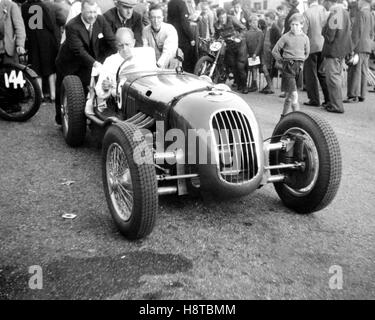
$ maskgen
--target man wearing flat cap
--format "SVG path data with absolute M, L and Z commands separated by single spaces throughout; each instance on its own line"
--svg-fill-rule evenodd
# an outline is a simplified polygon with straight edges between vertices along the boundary
M 139 13 L 134 11 L 134 7 L 137 3 L 137 0 L 116 0 L 115 3 L 115 7 L 110 9 L 104 13 L 104 16 L 110 25 L 114 34 L 120 27 L 124 27 L 128 28 L 132 30 L 136 41 L 135 46 L 139 47 L 143 46 L 142 36 L 143 28 L 142 17 Z

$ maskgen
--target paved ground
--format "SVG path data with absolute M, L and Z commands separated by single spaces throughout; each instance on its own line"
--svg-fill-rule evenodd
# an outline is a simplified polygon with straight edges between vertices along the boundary
M 315 110 L 331 123 L 338 136 L 343 156 L 343 178 L 337 197 L 329 207 L 312 215 L 298 215 L 283 206 L 272 186 L 267 186 L 244 198 L 220 203 L 187 197 L 170 197 L 161 199 L 156 228 L 147 239 L 135 242 L 126 241 L 116 230 L 109 215 L 102 188 L 100 165 L 100 151 L 90 137 L 82 148 L 72 150 L 64 143 L 61 133 L 52 121 L 52 105 L 43 105 L 37 115 L 27 123 L 19 124 L 0 121 L 0 299 L 53 298 L 84 299 L 88 298 L 115 299 L 342 299 L 375 299 L 375 181 L 375 143 L 375 94 L 370 94 L 365 103 L 346 106 L 345 115 L 330 114 L 321 109 Z M 250 94 L 244 97 L 254 109 L 266 137 L 271 133 L 282 108 L 282 100 L 275 95 Z M 40 265 L 43 273 L 43 289 L 31 290 L 28 284 L 30 279 L 29 266 Z M 335 265 L 341 267 L 343 275 L 342 289 L 334 290 L 329 287 L 330 276 L 337 275 L 328 272 Z M 74 220 L 65 220 L 61 217 L 65 212 L 78 215 Z M 61 184 L 67 181 L 75 181 L 69 185 Z M 306 100 L 303 92 L 300 101 Z

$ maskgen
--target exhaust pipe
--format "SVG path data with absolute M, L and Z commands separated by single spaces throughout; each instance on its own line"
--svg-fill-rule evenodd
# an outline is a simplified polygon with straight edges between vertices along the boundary
M 176 194 L 178 190 L 177 187 L 178 186 L 165 186 L 161 187 L 158 187 L 158 195 L 165 195 Z

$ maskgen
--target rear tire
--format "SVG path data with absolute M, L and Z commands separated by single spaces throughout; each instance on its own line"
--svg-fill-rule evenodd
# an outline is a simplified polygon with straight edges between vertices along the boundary
M 67 144 L 72 147 L 77 147 L 83 144 L 86 134 L 86 125 L 85 106 L 86 100 L 81 80 L 76 76 L 70 75 L 65 77 L 62 83 L 61 94 L 61 104 L 62 126 L 63 135 Z
M 342 166 L 341 155 L 338 140 L 333 130 L 327 121 L 312 113 L 293 112 L 286 115 L 277 125 L 272 136 L 279 136 L 272 139 L 272 143 L 280 141 L 280 135 L 293 137 L 293 135 L 298 135 L 302 137 L 301 150 L 301 154 L 305 165 L 305 169 L 287 170 L 274 170 L 273 174 L 283 174 L 287 176 L 285 182 L 279 182 L 274 184 L 276 191 L 283 202 L 287 207 L 293 209 L 299 213 L 309 213 L 320 210 L 327 206 L 334 198 L 338 190 L 341 178 Z M 283 151 L 275 151 L 270 153 L 270 162 L 272 166 L 286 161 L 286 153 Z M 292 161 L 300 161 L 296 159 L 288 159 Z
M 150 234 L 153 229 L 157 212 L 158 204 L 158 193 L 156 176 L 152 153 L 145 140 L 141 141 L 141 134 L 134 125 L 122 122 L 110 126 L 107 131 L 103 140 L 102 159 L 102 165 L 103 183 L 105 194 L 110 212 L 119 231 L 127 238 L 132 240 L 142 238 Z M 136 155 L 138 159 L 142 159 L 143 163 L 134 160 Z

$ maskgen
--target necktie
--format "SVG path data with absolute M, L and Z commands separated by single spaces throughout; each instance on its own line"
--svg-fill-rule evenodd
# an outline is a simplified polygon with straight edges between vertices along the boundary
M 89 26 L 89 31 L 88 29 L 89 33 L 89 38 L 91 41 L 92 37 L 93 30 L 93 26 L 91 23 Z

